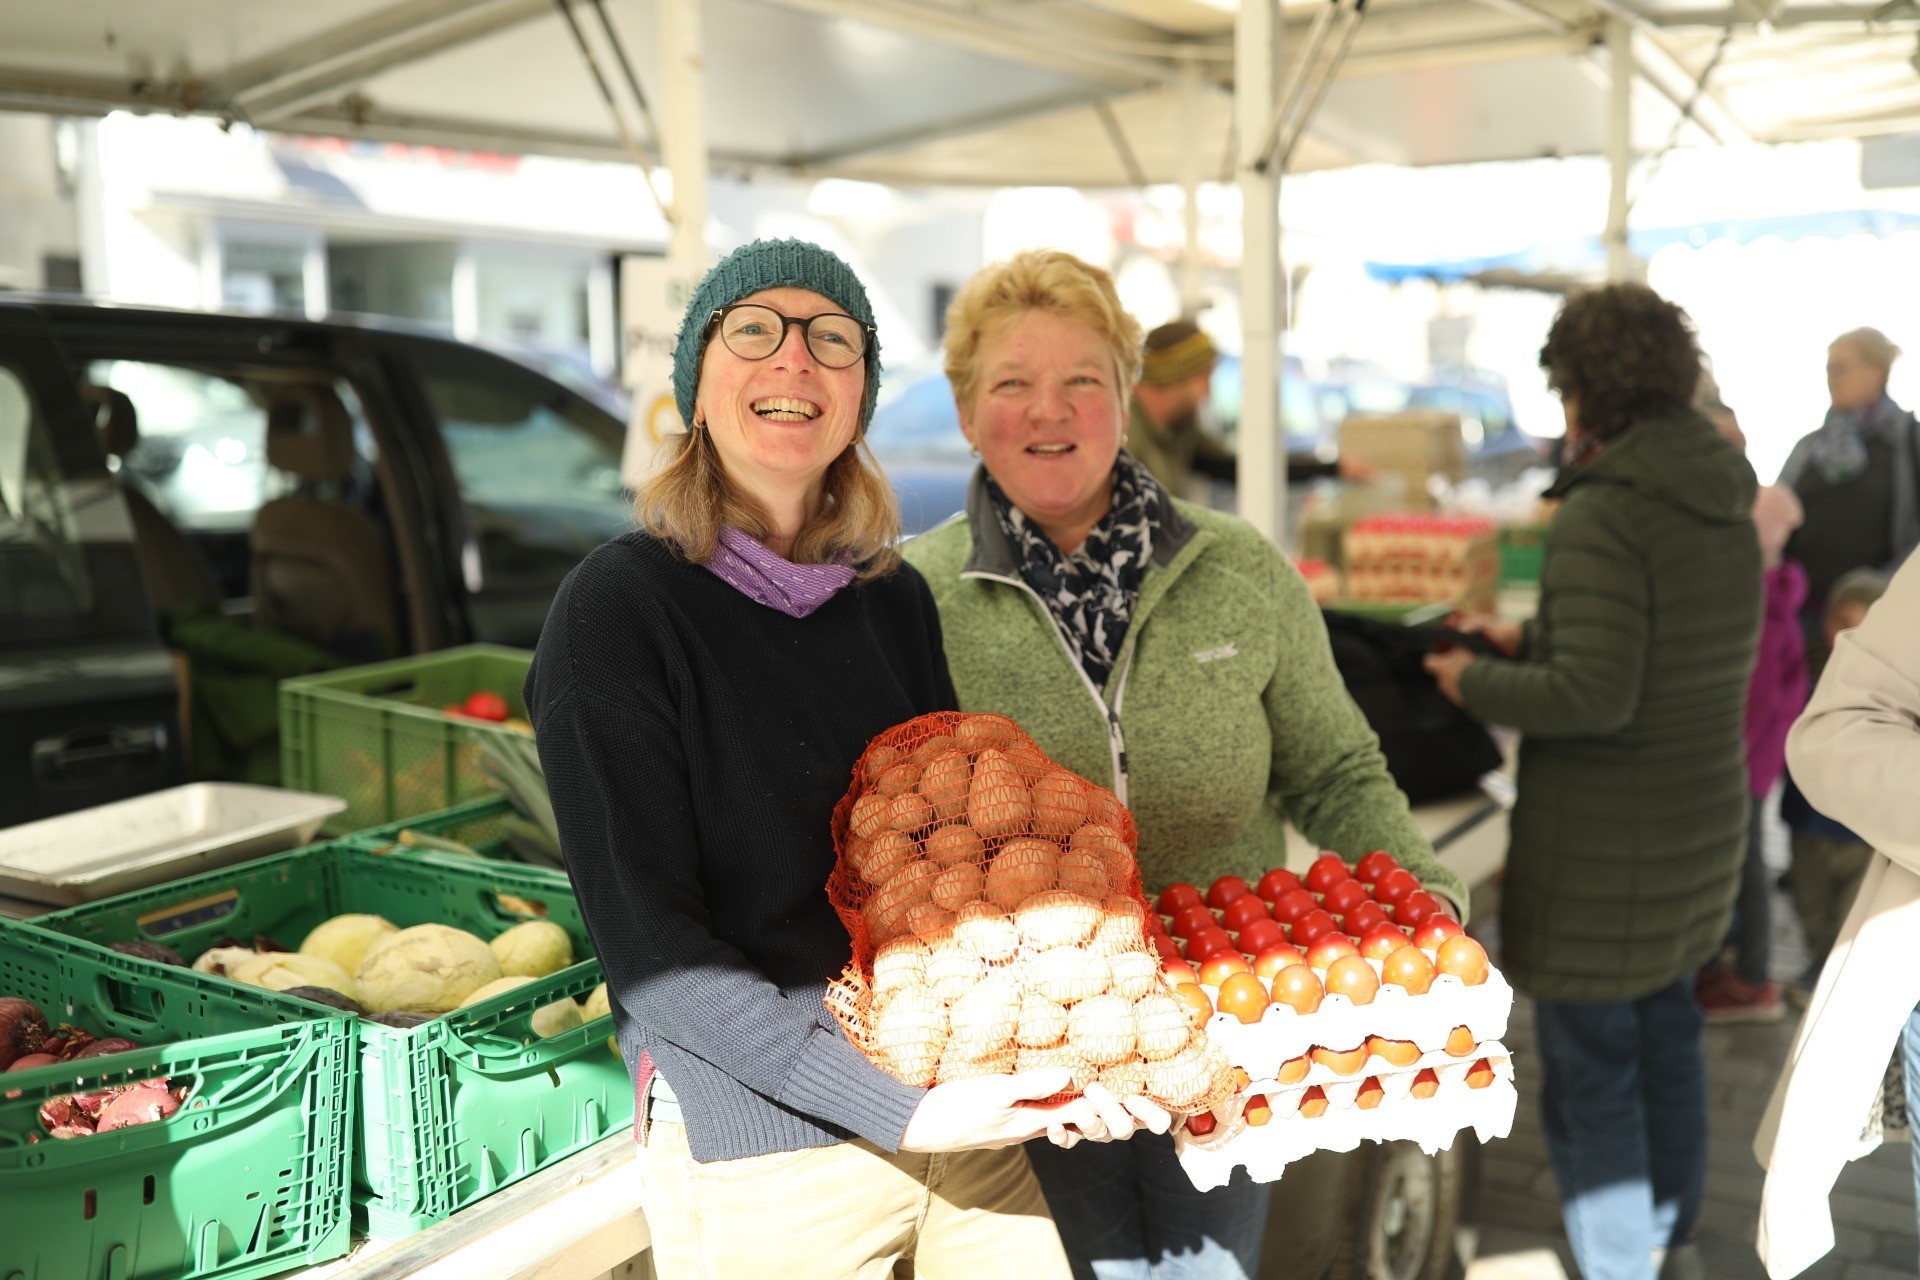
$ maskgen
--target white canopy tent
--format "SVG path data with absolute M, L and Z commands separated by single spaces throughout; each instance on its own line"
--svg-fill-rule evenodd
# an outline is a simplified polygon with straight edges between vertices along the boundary
M 700 257 L 706 167 L 919 184 L 1126 186 L 1236 179 L 1244 197 L 1245 387 L 1242 427 L 1242 510 L 1272 534 L 1284 509 L 1284 468 L 1277 444 L 1278 174 L 1367 162 L 1420 165 L 1608 152 L 1617 172 L 1609 229 L 1623 271 L 1628 163 L 1635 143 L 1791 140 L 1920 130 L 1917 0 L 1859 8 L 1784 0 L 1462 0 L 331 0 L 324 5 L 234 5 L 225 0 L 0 0 L 0 108 L 82 115 L 121 109 L 207 114 L 267 129 L 510 151 L 663 162 L 671 174 L 677 257 Z

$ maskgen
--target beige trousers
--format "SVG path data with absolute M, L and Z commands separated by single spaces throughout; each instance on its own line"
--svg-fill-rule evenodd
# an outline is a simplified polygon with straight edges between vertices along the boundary
M 652 1122 L 638 1162 L 655 1269 L 661 1280 L 768 1280 L 794 1278 L 889 1280 L 897 1260 L 908 1260 L 916 1280 L 975 1280 L 997 1276 L 1065 1280 L 1071 1275 L 1062 1246 L 1023 1148 L 938 1154 L 888 1154 L 867 1141 L 702 1164 L 689 1156 L 684 1125 Z

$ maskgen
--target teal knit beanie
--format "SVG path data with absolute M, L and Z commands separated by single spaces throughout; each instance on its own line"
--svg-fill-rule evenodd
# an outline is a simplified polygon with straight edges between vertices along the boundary
M 837 255 L 813 243 L 796 239 L 757 240 L 735 250 L 708 272 L 697 287 L 683 317 L 674 348 L 673 384 L 680 417 L 690 428 L 694 420 L 696 393 L 713 311 L 765 289 L 787 286 L 803 288 L 824 296 L 862 323 L 873 325 L 873 315 L 866 291 L 850 267 Z M 877 335 L 870 335 L 865 359 L 867 379 L 857 428 L 863 436 L 873 413 L 881 369 Z

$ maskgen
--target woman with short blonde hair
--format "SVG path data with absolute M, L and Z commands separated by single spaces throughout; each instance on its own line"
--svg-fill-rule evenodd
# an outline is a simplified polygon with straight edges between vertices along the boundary
M 1463 886 L 1434 859 L 1335 665 L 1319 611 L 1285 553 L 1246 522 L 1175 499 L 1122 446 L 1143 337 L 1104 270 L 1057 251 L 1031 251 L 985 268 L 964 286 L 950 311 L 945 356 L 964 432 L 981 457 L 962 516 L 904 544 L 904 558 L 924 573 L 937 603 L 960 708 L 1011 714 L 1058 763 L 1116 792 L 1139 824 L 1139 869 L 1151 893 L 1180 880 L 1202 885 L 1229 873 L 1255 881 L 1285 853 L 1287 816 L 1317 846 L 1355 858 L 1375 849 L 1391 850 L 1434 892 L 1463 905 Z M 1079 1280 L 1178 1274 L 1191 1280 L 1247 1280 L 1257 1273 L 1269 1190 L 1238 1171 L 1228 1186 L 1201 1193 L 1177 1166 L 1172 1137 L 1154 1132 L 1096 1149 L 1030 1144 L 1029 1153 Z

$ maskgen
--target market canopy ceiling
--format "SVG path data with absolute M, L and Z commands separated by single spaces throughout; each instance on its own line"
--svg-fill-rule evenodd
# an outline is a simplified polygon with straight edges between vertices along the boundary
M 1127 185 L 1229 175 L 1234 0 L 704 0 L 708 130 L 715 166 L 920 183 Z M 1336 80 L 1288 166 L 1296 171 L 1375 161 L 1418 165 L 1602 152 L 1609 69 L 1600 38 L 1609 16 L 1627 19 L 1638 34 L 1637 145 L 1662 146 L 1690 103 L 1681 141 L 1782 141 L 1920 130 L 1917 0 L 1863 7 L 1757 0 L 1372 0 L 1357 17 L 1353 0 L 1286 0 L 1285 55 L 1295 65 L 1320 25 L 1325 59 L 1353 32 Z M 557 0 L 328 0 L 327 4 L 235 4 L 228 0 L 0 0 L 0 108 L 80 115 L 123 109 L 204 113 L 272 129 L 504 151 L 622 159 L 627 154 Z M 592 0 L 573 0 L 571 14 L 618 95 L 628 101 L 623 53 L 644 93 L 658 94 L 656 0 L 604 0 L 604 25 Z

